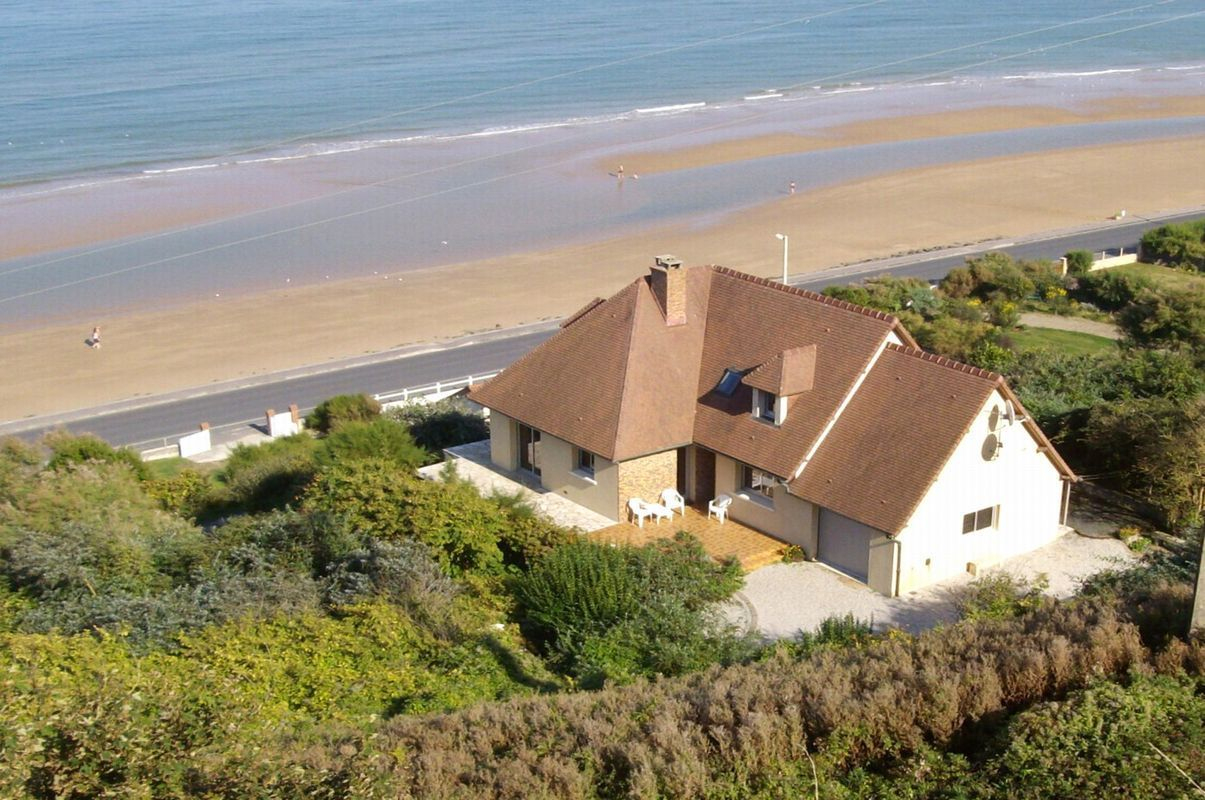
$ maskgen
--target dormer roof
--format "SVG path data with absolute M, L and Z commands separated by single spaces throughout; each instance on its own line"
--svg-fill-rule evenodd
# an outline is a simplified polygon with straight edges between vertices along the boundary
M 751 387 L 783 397 L 790 397 L 813 389 L 816 361 L 816 346 L 811 344 L 785 350 L 757 367 L 744 377 L 743 382 Z

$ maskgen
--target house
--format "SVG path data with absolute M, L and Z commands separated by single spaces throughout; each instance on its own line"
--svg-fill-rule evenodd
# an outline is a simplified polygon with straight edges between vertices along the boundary
M 665 487 L 675 487 L 691 502 L 702 504 L 723 493 L 733 498 L 728 514 L 891 596 L 1034 549 L 1057 537 L 1064 519 L 1072 473 L 999 375 L 922 351 L 896 317 L 717 266 L 687 269 L 667 255 L 650 272 L 606 300 L 595 300 L 563 322 L 558 333 L 469 395 L 491 411 L 491 462 L 503 469 L 528 471 L 544 488 L 618 521 L 626 517 L 628 498 L 656 499 Z

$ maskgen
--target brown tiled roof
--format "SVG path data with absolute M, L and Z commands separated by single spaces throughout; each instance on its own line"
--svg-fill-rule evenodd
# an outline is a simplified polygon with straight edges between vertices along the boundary
M 687 444 L 692 439 L 694 395 L 707 306 L 709 272 L 701 269 L 687 272 L 687 324 L 668 328 L 646 278 L 634 282 L 606 301 L 587 305 L 558 333 L 470 394 L 472 400 L 611 460 L 622 460 Z
M 789 397 L 808 391 L 813 387 L 816 356 L 816 345 L 807 345 L 786 350 L 761 365 L 744 377 L 743 382 L 748 386 L 783 397 Z
M 798 496 L 891 534 L 900 531 L 992 390 L 1000 390 L 1022 411 L 1020 404 L 999 375 L 918 350 L 912 337 L 888 314 L 719 267 L 687 269 L 687 324 L 668 326 L 646 276 L 607 300 L 592 302 L 565 322 L 561 331 L 484 385 L 474 386 L 469 396 L 476 402 L 612 460 L 623 460 L 693 442 L 784 478 L 794 475 L 864 373 L 865 379 L 790 490 Z M 792 398 L 785 422 L 780 427 L 752 418 L 752 386 Z M 1030 419 L 1025 425 L 1064 477 L 1075 477 Z M 713 390 L 728 367 L 746 375 L 729 398 Z M 799 391 L 810 366 L 811 389 Z M 904 345 L 889 342 L 892 332 Z
M 898 323 L 889 315 L 715 266 L 713 272 L 705 340 L 700 371 L 694 437 L 696 443 L 782 477 L 792 475 L 856 381 Z M 712 391 L 726 369 L 751 370 L 775 358 L 785 350 L 811 345 L 816 347 L 813 388 L 792 400 L 785 421 L 780 427 L 753 418 L 751 390 L 744 382 L 730 398 Z
M 1011 395 L 1000 375 L 912 348 L 889 344 L 799 477 L 789 483 L 789 490 L 799 497 L 892 535 L 901 531 L 990 396 L 1000 389 Z M 1055 464 L 1067 476 L 1072 476 L 1059 459 Z

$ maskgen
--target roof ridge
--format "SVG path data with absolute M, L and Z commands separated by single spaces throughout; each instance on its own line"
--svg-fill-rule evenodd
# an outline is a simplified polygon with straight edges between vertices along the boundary
M 588 302 L 577 311 L 567 317 L 560 323 L 559 327 L 563 329 L 568 327 L 576 322 L 600 305 L 608 301 L 600 297 L 596 297 Z
M 619 448 L 620 421 L 623 417 L 623 412 L 628 401 L 629 377 L 632 371 L 633 344 L 636 339 L 635 330 L 639 323 L 639 308 L 642 297 L 642 290 L 647 289 L 650 294 L 654 294 L 649 283 L 644 277 L 640 277 L 624 288 L 633 292 L 630 321 L 624 330 L 626 337 L 624 348 L 625 356 L 622 360 L 623 373 L 619 382 L 618 407 L 613 426 L 608 437 L 612 444 L 611 458 L 614 459 Z M 653 302 L 658 303 L 654 295 Z
M 1003 380 L 1000 374 L 943 356 L 931 353 L 918 348 L 914 348 L 892 342 L 887 342 L 887 349 L 909 355 L 931 363 L 965 373 L 976 377 L 995 382 Z
M 718 265 L 710 265 L 712 270 L 725 275 L 741 279 L 745 281 L 795 295 L 830 306 L 879 320 L 899 324 L 899 319 L 889 313 L 856 304 L 809 290 L 790 286 L 776 281 L 742 272 L 731 268 Z

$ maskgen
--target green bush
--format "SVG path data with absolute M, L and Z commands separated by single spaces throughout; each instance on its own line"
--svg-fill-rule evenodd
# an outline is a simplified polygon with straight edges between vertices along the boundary
M 1045 600 L 1043 593 L 1049 584 L 1044 575 L 1033 583 L 1006 573 L 994 573 L 977 579 L 959 591 L 956 596 L 960 617 L 967 620 L 1006 619 L 1022 616 L 1041 607 Z
M 1095 259 L 1092 252 L 1085 250 L 1074 250 L 1066 253 L 1064 257 L 1066 258 L 1068 273 L 1074 275 L 1085 275 L 1090 271 Z
M 374 399 L 364 394 L 348 394 L 333 397 L 323 401 L 306 417 L 306 427 L 311 430 L 320 434 L 328 434 L 347 422 L 367 422 L 379 417 L 381 410 L 380 404 Z
M 1140 292 L 1117 316 L 1118 324 L 1125 332 L 1130 341 L 1144 347 L 1182 348 L 1205 355 L 1205 294 L 1192 291 L 1157 291 L 1148 289 Z
M 305 432 L 255 446 L 240 445 L 232 450 L 223 468 L 217 475 L 220 485 L 224 487 L 226 502 L 236 510 L 254 512 L 271 510 L 297 503 L 303 491 L 313 478 L 317 468 L 317 454 L 321 445 Z
M 550 656 L 553 664 L 588 688 L 629 680 L 638 675 L 673 675 L 748 654 L 748 647 L 710 613 L 711 605 L 730 596 L 743 582 L 736 563 L 718 565 L 711 561 L 696 539 L 680 533 L 673 539 L 637 548 L 617 547 L 581 540 L 556 548 L 515 582 L 515 594 L 527 630 Z
M 390 413 L 391 417 L 406 425 L 417 444 L 434 454 L 439 454 L 446 448 L 477 441 L 488 438 L 489 432 L 488 424 L 480 412 L 474 411 L 467 401 L 457 398 L 449 398 L 433 403 L 414 403 L 402 406 Z
M 1005 252 L 993 251 L 967 261 L 967 268 L 974 279 L 975 287 L 973 294 L 985 301 L 993 300 L 1018 302 L 1032 295 L 1035 290 L 1035 285 L 1023 264 L 1017 262 Z
M 374 779 L 381 764 L 395 763 L 396 753 L 383 760 L 359 733 L 396 714 L 448 711 L 478 702 L 532 693 L 550 685 L 547 673 L 504 631 L 476 632 L 445 640 L 414 622 L 402 609 L 379 601 L 344 608 L 338 618 L 311 612 L 259 620 L 243 619 L 181 637 L 176 651 L 135 655 L 121 636 L 0 635 L 0 797 L 326 797 L 390 797 Z
M 1193 785 L 1175 766 L 1199 782 L 1205 778 L 1205 682 L 1183 678 L 1138 678 L 1127 686 L 1101 680 L 1061 702 L 1046 703 L 1019 714 L 1001 732 L 998 743 L 999 753 L 987 762 L 984 778 L 1000 796 L 1019 798 L 1075 798 L 1094 797 L 1185 798 L 1193 795 Z M 1172 759 L 1170 765 L 1160 752 Z
M 1189 222 L 1164 225 L 1145 233 L 1141 240 L 1141 251 L 1143 260 L 1147 262 L 1160 263 L 1174 267 L 1201 270 L 1205 270 L 1205 218 Z
M 446 570 L 453 576 L 465 571 L 495 572 L 502 567 L 502 555 L 499 544 L 507 526 L 507 517 L 497 505 L 482 497 L 470 486 L 459 483 L 445 484 L 426 481 L 399 471 L 392 462 L 369 458 L 338 463 L 321 471 L 306 493 L 304 504 L 305 510 L 325 512 L 340 516 L 358 533 L 388 541 L 415 539 L 429 545 Z
M 1144 290 L 1152 289 L 1153 285 L 1145 278 L 1111 270 L 1100 270 L 1077 277 L 1076 286 L 1073 292 L 1074 297 L 1082 302 L 1089 302 L 1101 309 L 1110 310 L 1118 310 L 1130 303 Z
M 1098 406 L 1092 410 L 1082 441 L 1099 470 L 1109 472 L 1113 484 L 1133 493 L 1159 510 L 1165 523 L 1171 527 L 1199 525 L 1205 518 L 1205 423 L 1205 396 L 1195 400 L 1179 402 L 1160 398 L 1135 400 Z
M 416 443 L 404 425 L 391 419 L 377 418 L 370 421 L 348 421 L 341 424 L 321 440 L 321 447 L 315 455 L 320 465 L 330 465 L 351 459 L 374 458 L 390 462 L 400 469 L 412 470 L 428 462 L 431 456 Z
M 142 481 L 150 477 L 149 469 L 138 454 L 127 448 L 115 448 L 93 434 L 73 435 L 66 431 L 56 431 L 45 435 L 42 443 L 50 449 L 51 455 L 48 465 L 50 469 L 61 469 L 67 465 L 82 464 L 90 462 L 121 464 L 126 466 Z
M 212 503 L 213 485 L 208 477 L 193 469 L 184 469 L 169 477 L 163 478 L 153 478 L 145 484 L 146 493 L 158 500 L 164 510 L 188 519 L 194 519 L 208 506 Z

